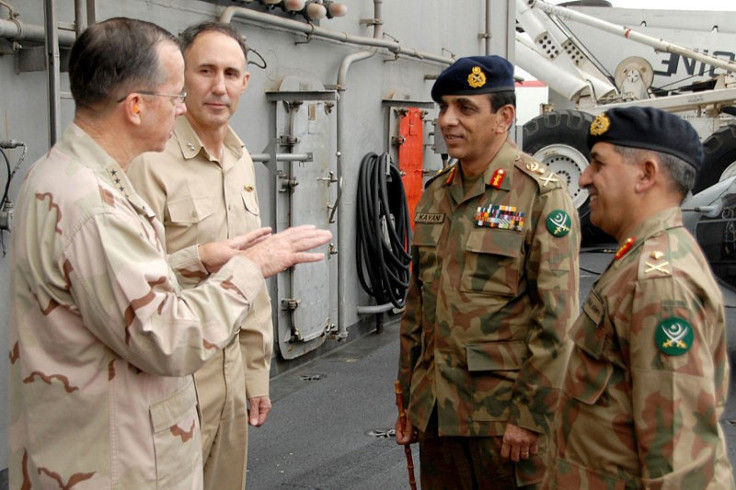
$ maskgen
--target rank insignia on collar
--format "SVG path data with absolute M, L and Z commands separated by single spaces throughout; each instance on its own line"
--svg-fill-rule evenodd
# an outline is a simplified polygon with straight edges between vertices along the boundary
M 615 260 L 619 260 L 622 257 L 630 250 L 633 245 L 635 241 L 635 237 L 629 237 L 626 241 L 617 251 L 615 255 Z
M 694 338 L 694 334 L 692 326 L 682 318 L 673 317 L 664 320 L 658 324 L 655 333 L 655 342 L 658 349 L 663 353 L 667 355 L 674 356 L 681 355 L 687 352 L 692 346 Z
M 477 226 L 493 228 L 506 229 L 517 231 L 522 231 L 525 220 L 525 213 L 517 212 L 515 206 L 495 205 L 491 205 L 488 207 L 478 207 L 475 214 L 474 219 Z
M 546 220 L 546 227 L 551 234 L 556 237 L 563 237 L 569 233 L 572 225 L 572 219 L 566 211 L 557 209 L 549 213 Z
M 445 185 L 450 185 L 452 182 L 454 178 L 457 169 L 457 165 L 450 170 L 449 175 L 445 182 Z
M 493 188 L 499 189 L 501 186 L 506 175 L 505 169 L 500 168 L 495 171 L 489 183 Z

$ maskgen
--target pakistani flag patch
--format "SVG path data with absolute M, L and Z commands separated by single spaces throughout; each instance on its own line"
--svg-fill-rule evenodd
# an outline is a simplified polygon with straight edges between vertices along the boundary
M 569 214 L 563 210 L 554 210 L 548 214 L 546 221 L 546 227 L 551 234 L 556 237 L 563 237 L 569 233 L 572 225 L 572 220 Z
M 677 317 L 673 317 L 664 320 L 658 324 L 655 334 L 655 342 L 659 350 L 667 355 L 675 356 L 684 354 L 691 348 L 694 338 L 694 334 L 692 326 L 685 320 Z

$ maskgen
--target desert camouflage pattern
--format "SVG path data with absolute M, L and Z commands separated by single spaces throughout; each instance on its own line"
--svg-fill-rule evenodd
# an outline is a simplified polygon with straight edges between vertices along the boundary
M 519 464 L 521 482 L 541 481 L 544 470 L 542 457 L 556 404 L 570 345 L 565 335 L 578 311 L 579 220 L 568 193 L 559 178 L 507 140 L 478 182 L 465 194 L 459 167 L 453 166 L 428 182 L 415 213 L 415 233 L 412 241 L 413 271 L 401 328 L 399 377 L 404 393 L 408 393 L 408 420 L 420 430 L 424 430 L 435 406 L 438 414 L 438 429 L 440 436 L 501 436 L 509 422 L 540 434 L 541 455 Z M 512 206 L 525 217 L 518 230 L 479 226 L 474 218 L 479 207 Z M 568 215 L 568 232 L 556 237 L 547 228 L 547 217 L 562 210 Z M 502 168 L 504 179 L 497 178 Z
M 560 414 L 555 423 L 556 459 L 546 487 L 556 489 L 733 489 L 734 482 L 719 421 L 726 403 L 729 376 L 724 307 L 721 292 L 697 243 L 682 225 L 680 209 L 672 208 L 647 219 L 633 233 L 634 243 L 626 254 L 613 262 L 595 284 L 571 333 L 575 345 L 566 376 Z M 691 334 L 669 338 L 658 336 L 658 328 L 674 318 Z
M 71 125 L 57 145 L 29 171 L 21 189 L 13 247 L 10 346 L 10 488 L 139 489 L 202 488 L 200 435 L 192 373 L 232 339 L 252 299 L 264 286 L 265 280 L 251 261 L 238 256 L 195 289 L 182 291 L 164 253 L 162 225 L 132 188 L 123 170 L 79 126 Z M 181 276 L 202 275 L 205 271 L 193 246 L 169 258 Z
M 229 127 L 224 141 L 222 160 L 209 154 L 186 117 L 177 117 L 173 134 L 163 153 L 146 153 L 132 163 L 127 173 L 137 192 L 151 207 L 165 227 L 167 253 L 177 252 L 195 244 L 228 239 L 261 227 L 260 213 L 253 162 L 243 143 Z M 248 428 L 246 397 L 269 396 L 270 366 L 273 348 L 272 310 L 268 292 L 265 287 L 254 299 L 253 304 L 242 324 L 238 336 L 225 349 L 214 356 L 194 375 L 199 407 L 203 450 L 205 487 L 215 489 L 243 489 L 245 485 Z M 193 277 L 181 282 L 183 288 L 195 287 L 201 279 Z

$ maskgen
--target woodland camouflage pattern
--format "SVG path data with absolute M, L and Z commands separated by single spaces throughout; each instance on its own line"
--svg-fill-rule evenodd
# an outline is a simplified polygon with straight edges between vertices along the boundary
M 556 460 L 546 488 L 559 489 L 724 489 L 735 488 L 722 430 L 718 422 L 726 403 L 729 373 L 725 327 L 725 315 L 721 291 L 711 275 L 709 266 L 693 237 L 683 228 L 680 209 L 672 208 L 649 218 L 633 232 L 634 244 L 626 254 L 614 261 L 595 284 L 571 333 L 575 345 L 567 372 L 559 416 L 555 424 Z M 692 332 L 692 343 L 685 340 L 673 355 L 658 335 L 658 328 L 670 318 L 689 325 Z
M 139 489 L 202 488 L 201 446 L 192 373 L 233 338 L 250 303 L 265 282 L 257 267 L 243 256 L 234 258 L 195 289 L 182 291 L 169 264 L 184 276 L 207 276 L 193 246 L 165 260 L 162 225 L 130 185 L 124 171 L 80 128 L 72 123 L 58 144 L 29 171 L 20 193 L 17 224 L 13 234 L 14 268 L 11 281 L 10 378 L 10 488 Z
M 403 392 L 408 394 L 408 421 L 423 431 L 436 404 L 440 436 L 501 436 L 509 422 L 540 434 L 540 456 L 546 446 L 544 435 L 549 434 L 570 345 L 565 335 L 578 311 L 578 276 L 579 222 L 567 190 L 551 172 L 507 141 L 465 198 L 460 170 L 452 167 L 429 181 L 415 212 L 415 232 L 412 243 L 413 272 L 401 326 L 399 377 Z M 525 217 L 520 231 L 476 225 L 474 217 L 478 208 L 492 205 L 515 206 Z M 517 466 L 521 469 L 519 480 L 528 483 L 541 480 L 544 469 L 541 457 L 533 457 Z M 545 227 L 548 216 L 561 209 L 569 215 L 570 232 L 557 238 Z M 506 173 L 498 189 L 489 185 L 499 168 Z

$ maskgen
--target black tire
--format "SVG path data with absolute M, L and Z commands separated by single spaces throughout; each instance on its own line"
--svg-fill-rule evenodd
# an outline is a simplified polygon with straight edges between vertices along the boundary
M 731 123 L 722 127 L 709 136 L 703 143 L 704 155 L 704 160 L 703 165 L 696 179 L 696 183 L 693 192 L 695 194 L 719 182 L 728 167 L 736 162 L 736 122 Z
M 586 142 L 588 130 L 594 118 L 591 114 L 572 110 L 557 110 L 540 115 L 526 123 L 523 128 L 523 150 L 549 167 L 567 184 L 581 220 L 582 239 L 587 242 L 609 240 L 611 238 L 590 222 L 587 192 L 580 188 L 578 182 L 583 170 L 587 167 L 590 157 Z

